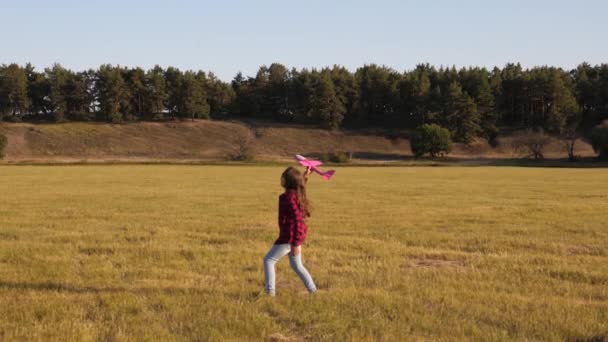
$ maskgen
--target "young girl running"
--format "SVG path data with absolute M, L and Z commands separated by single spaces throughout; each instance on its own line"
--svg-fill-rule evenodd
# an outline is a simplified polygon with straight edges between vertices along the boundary
M 311 171 L 308 167 L 304 175 L 297 169 L 293 167 L 288 167 L 283 173 L 281 177 L 281 184 L 286 191 L 279 198 L 279 206 L 278 221 L 280 230 L 279 237 L 264 258 L 265 284 L 266 291 L 270 296 L 275 296 L 275 265 L 278 260 L 288 254 L 291 267 L 298 275 L 301 279 L 309 292 L 313 293 L 317 291 L 315 284 L 307 269 L 303 266 L 301 258 L 301 246 L 306 237 L 307 231 L 307 227 L 304 221 L 305 217 L 310 216 L 310 209 L 309 202 L 306 196 L 306 187 L 307 178 Z

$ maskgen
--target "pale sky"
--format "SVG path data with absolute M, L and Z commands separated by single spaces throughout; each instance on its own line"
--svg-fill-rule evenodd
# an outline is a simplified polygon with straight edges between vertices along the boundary
M 416 64 L 427 62 L 435 65 L 478 66 L 492 67 L 518 61 L 525 66 L 550 65 L 572 68 L 584 61 L 594 64 L 608 63 L 608 1 L 592 0 L 500 0 L 427 0 L 377 1 L 315 0 L 248 0 L 203 1 L 115 0 L 0 0 L 0 63 L 33 63 L 39 70 L 57 62 L 77 71 L 107 63 L 152 68 L 155 64 L 215 72 L 222 80 L 230 81 L 239 70 L 246 75 L 254 75 L 260 65 L 279 62 L 291 67 L 320 67 L 340 64 L 352 70 L 369 63 L 384 64 L 401 71 L 413 68 Z

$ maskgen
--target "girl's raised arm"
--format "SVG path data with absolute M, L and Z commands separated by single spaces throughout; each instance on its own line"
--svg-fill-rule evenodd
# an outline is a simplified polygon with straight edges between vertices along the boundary
M 306 170 L 303 175 L 304 183 L 307 183 L 308 179 L 308 176 L 312 173 L 312 169 L 309 167 L 307 167 Z

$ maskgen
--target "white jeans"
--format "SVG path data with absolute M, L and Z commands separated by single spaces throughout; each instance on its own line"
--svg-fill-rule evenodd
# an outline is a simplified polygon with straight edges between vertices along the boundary
M 273 296 L 275 295 L 275 281 L 276 283 L 275 266 L 276 262 L 286 255 L 289 254 L 290 267 L 297 273 L 310 293 L 316 292 L 316 286 L 312 278 L 307 269 L 303 266 L 300 253 L 296 256 L 290 255 L 291 248 L 291 244 L 280 244 L 278 245 L 273 245 L 264 258 L 264 266 L 266 290 L 267 293 Z

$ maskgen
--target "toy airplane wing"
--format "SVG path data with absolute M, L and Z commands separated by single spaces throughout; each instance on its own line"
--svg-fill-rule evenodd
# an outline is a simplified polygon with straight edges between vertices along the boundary
M 322 163 L 322 162 L 315 160 L 301 159 L 303 160 L 298 159 L 298 162 L 302 165 L 308 167 L 317 167 L 323 164 Z
M 309 159 L 301 155 L 296 155 L 295 157 L 298 162 L 303 166 L 310 167 L 316 167 L 322 165 L 322 162 L 320 161 Z
M 310 160 L 306 162 L 308 163 L 307 164 L 311 166 L 312 167 L 316 167 L 322 165 L 322 162 L 314 160 Z
M 295 158 L 301 165 L 311 169 L 311 170 L 320 175 L 323 179 L 328 180 L 335 174 L 335 170 L 331 170 L 324 172 L 319 169 L 318 170 L 318 166 L 322 165 L 322 162 L 315 160 L 311 160 L 301 155 L 296 155 Z

